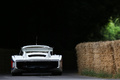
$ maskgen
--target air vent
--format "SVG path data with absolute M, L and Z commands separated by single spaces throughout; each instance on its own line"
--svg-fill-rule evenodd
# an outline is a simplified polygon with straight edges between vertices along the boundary
M 46 55 L 29 55 L 29 57 L 46 57 Z

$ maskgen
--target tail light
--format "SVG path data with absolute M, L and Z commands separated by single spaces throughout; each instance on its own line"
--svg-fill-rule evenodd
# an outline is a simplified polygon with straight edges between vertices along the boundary
M 60 65 L 61 70 L 63 66 L 62 63 L 63 65 L 63 60 L 61 58 Z
M 14 68 L 15 66 L 14 62 L 15 61 L 11 60 L 11 68 Z

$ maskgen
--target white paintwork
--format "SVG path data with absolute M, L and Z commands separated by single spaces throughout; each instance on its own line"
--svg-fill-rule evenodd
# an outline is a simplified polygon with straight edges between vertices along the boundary
M 17 70 L 16 63 L 18 61 L 58 61 L 59 62 L 58 65 L 58 69 L 60 66 L 60 62 L 62 58 L 62 55 L 52 55 L 51 52 L 53 52 L 53 48 L 45 45 L 26 45 L 28 46 L 24 46 L 20 49 L 22 50 L 20 51 L 24 53 L 21 55 L 14 55 L 13 54 L 12 59 L 14 62 L 15 67 Z M 31 57 L 28 56 L 30 55 L 45 55 L 45 57 L 41 56 L 40 58 L 40 56 L 36 57 L 37 56 Z

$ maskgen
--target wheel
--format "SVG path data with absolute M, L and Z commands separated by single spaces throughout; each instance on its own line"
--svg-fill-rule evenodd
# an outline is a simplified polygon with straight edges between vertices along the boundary
M 62 75 L 62 72 L 53 72 L 52 75 Z
M 23 74 L 19 72 L 20 73 L 12 73 L 12 76 L 21 76 Z

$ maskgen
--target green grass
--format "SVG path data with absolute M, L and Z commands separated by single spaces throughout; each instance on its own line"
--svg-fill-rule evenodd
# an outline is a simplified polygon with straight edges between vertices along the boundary
M 120 80 L 120 73 L 116 74 L 115 73 L 114 78 L 119 78 Z
M 90 70 L 86 69 L 82 71 L 81 74 L 81 75 L 92 76 L 96 76 L 96 73 L 92 70 Z
M 96 72 L 92 70 L 84 69 L 81 73 L 81 75 L 89 76 L 102 78 L 113 78 L 113 75 L 112 74 L 108 74 L 108 73 L 102 71 L 98 73 L 96 73 Z M 119 78 L 120 78 L 120 75 L 117 75 L 114 77 Z
M 101 71 L 102 72 L 97 73 L 97 77 L 104 78 L 112 78 L 113 75 L 111 74 L 109 74 L 105 72 Z

